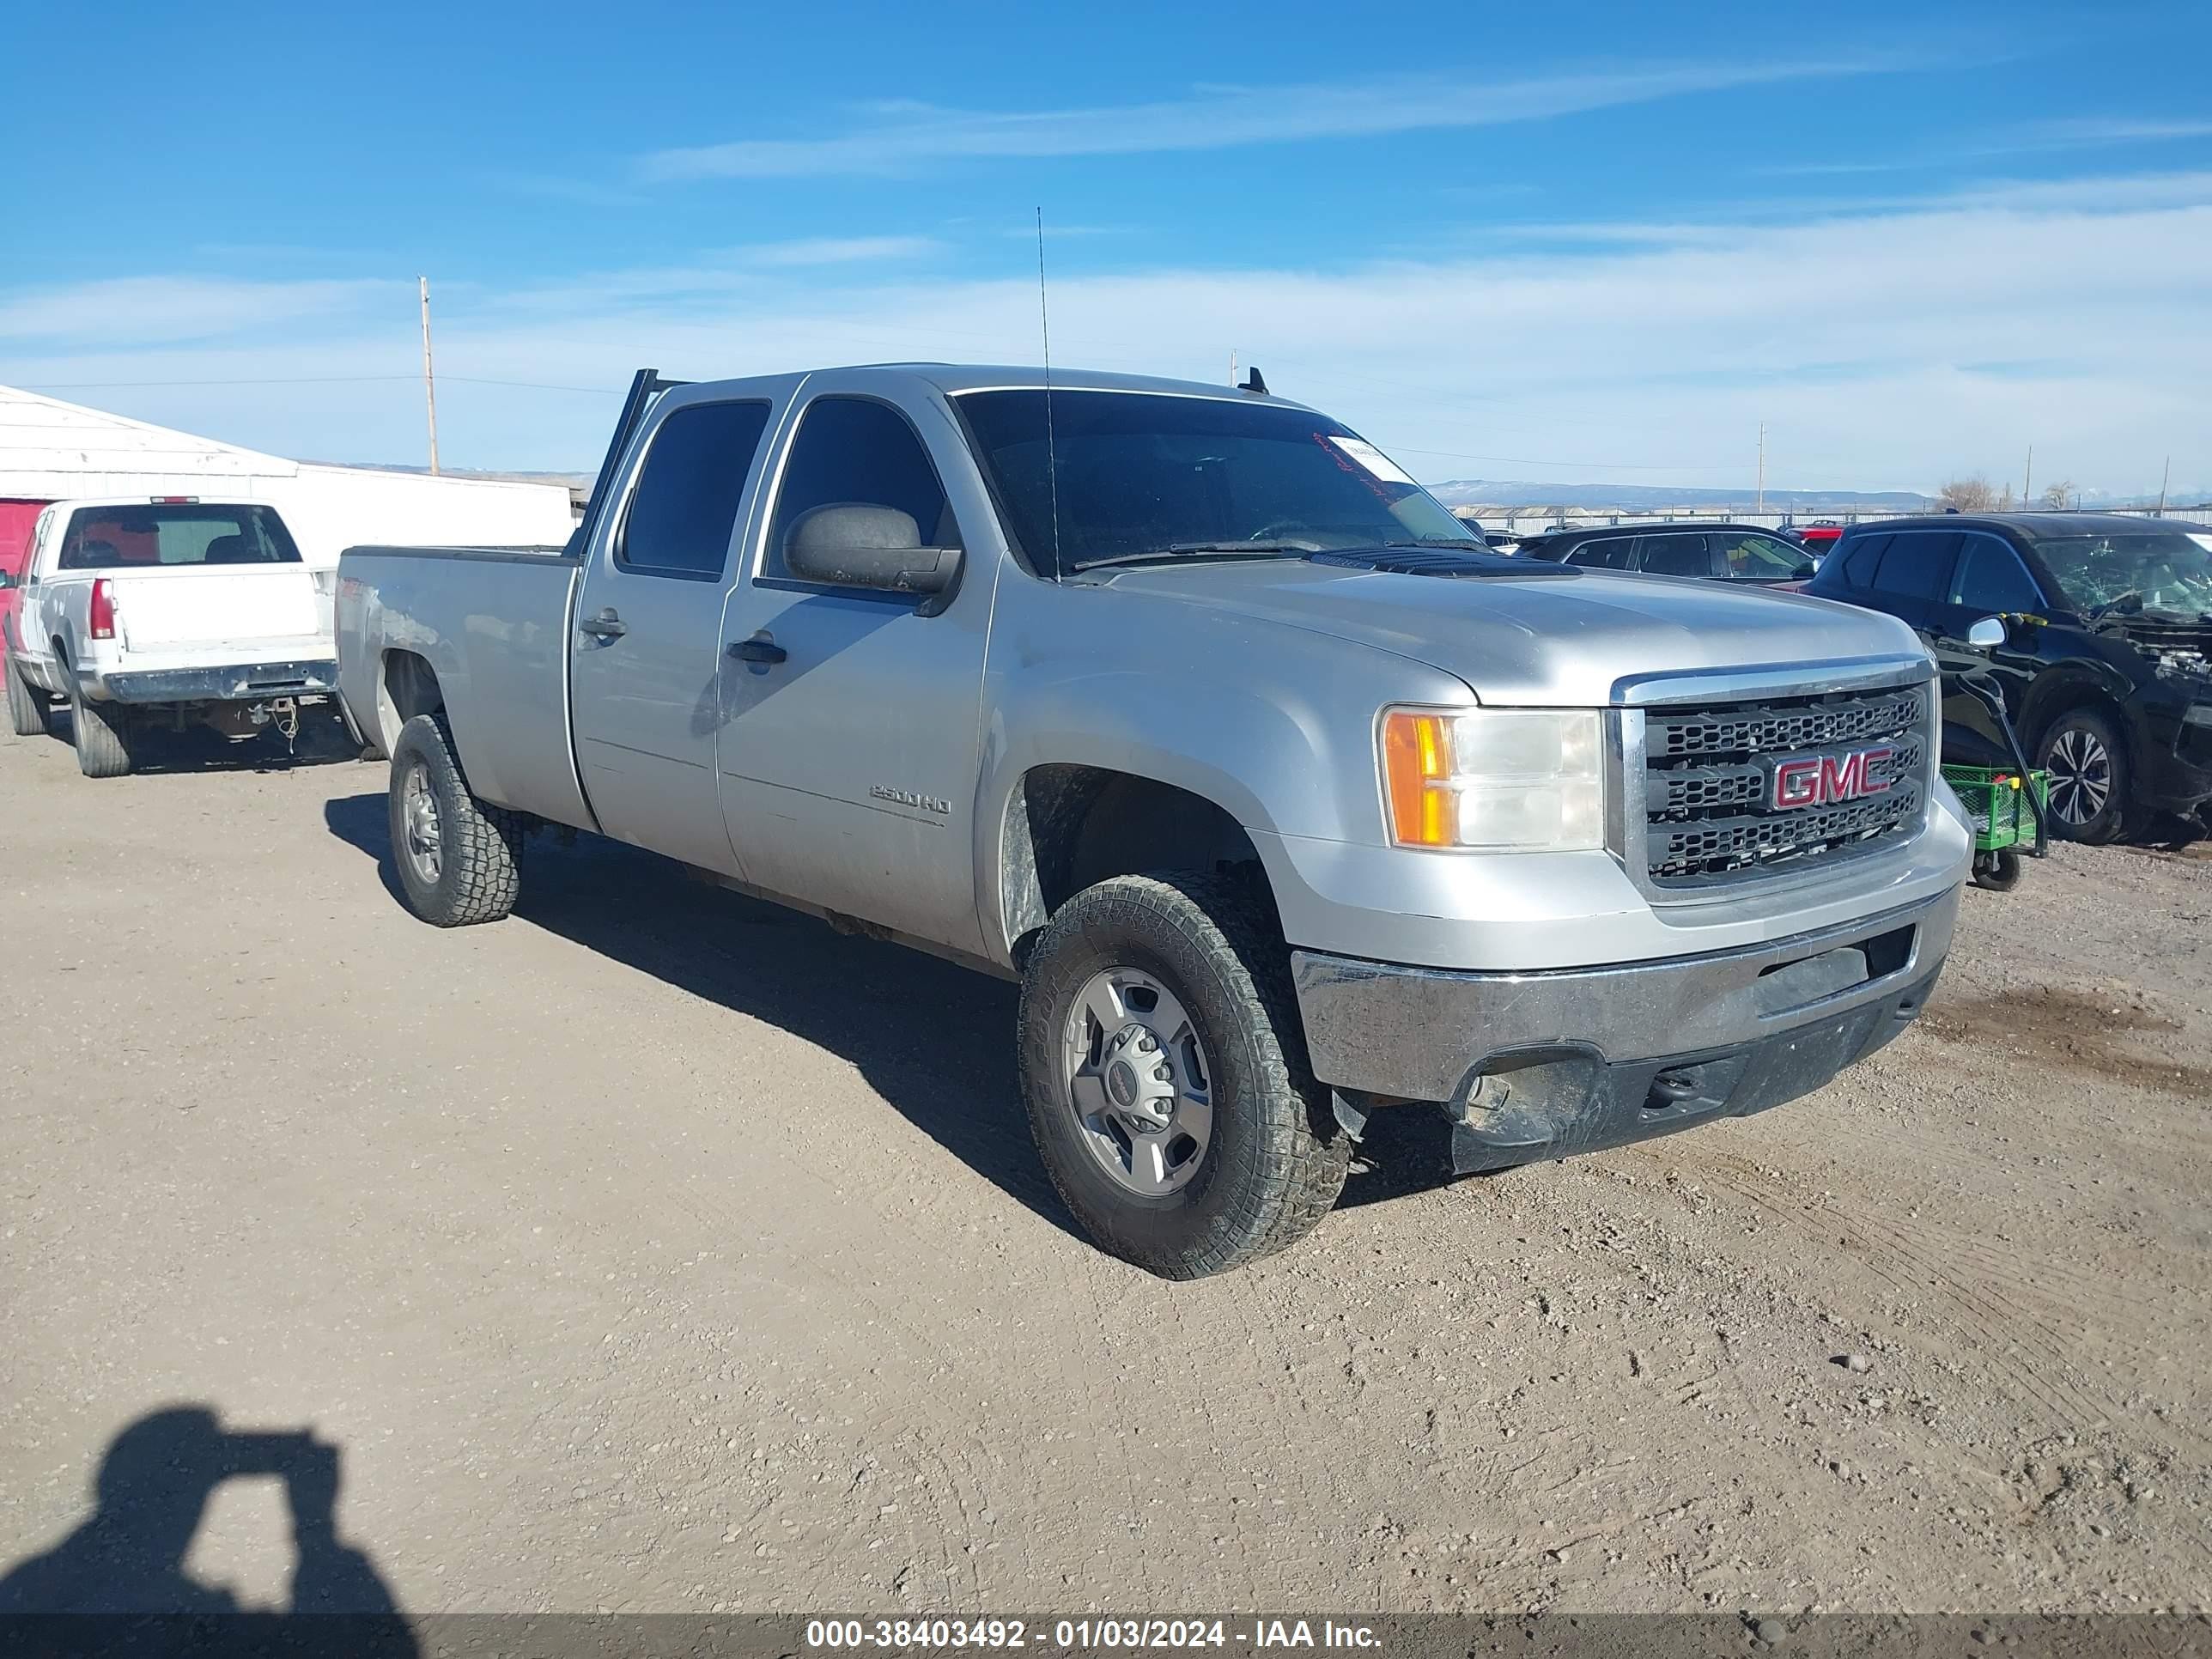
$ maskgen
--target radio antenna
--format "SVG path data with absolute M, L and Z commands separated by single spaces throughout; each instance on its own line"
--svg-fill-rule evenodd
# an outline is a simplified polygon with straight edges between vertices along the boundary
M 1061 573 L 1060 538 L 1049 343 L 1048 308 L 1047 302 L 1044 236 L 1041 205 L 1036 210 L 1041 327 L 1048 443 L 1048 466 L 1052 525 L 1054 570 L 1056 577 Z

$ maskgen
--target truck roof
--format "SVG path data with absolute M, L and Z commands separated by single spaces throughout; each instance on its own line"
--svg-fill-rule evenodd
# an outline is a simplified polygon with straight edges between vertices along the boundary
M 64 498 L 47 502 L 45 506 L 68 510 L 186 504 L 222 507 L 256 507 L 276 512 L 274 502 L 250 495 L 227 494 L 210 495 L 142 495 Z
M 1202 397 L 1224 401 L 1256 402 L 1305 410 L 1308 406 L 1267 393 L 1245 392 L 1228 385 L 1102 371 L 1053 368 L 1048 375 L 1042 367 L 1012 365 L 975 365 L 929 362 L 897 362 L 852 365 L 807 371 L 811 373 L 864 372 L 908 378 L 948 395 L 990 390 L 1042 390 L 1048 385 L 1054 391 L 1103 390 Z

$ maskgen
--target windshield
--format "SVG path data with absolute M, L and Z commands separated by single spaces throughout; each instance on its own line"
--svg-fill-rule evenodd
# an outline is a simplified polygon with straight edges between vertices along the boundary
M 2038 538 L 2034 546 L 2072 606 L 2086 616 L 2159 611 L 2192 618 L 2212 613 L 2212 536 L 2161 531 Z
M 58 568 L 66 570 L 127 568 L 133 567 L 218 564 L 299 563 L 301 556 L 279 517 L 268 507 L 246 505 L 219 506 L 193 503 L 88 507 L 76 512 L 58 554 Z
M 1018 542 L 1039 570 L 1072 571 L 1103 561 L 1250 550 L 1255 555 L 1419 542 L 1480 546 L 1472 532 L 1378 451 L 1327 416 L 1275 405 L 1192 397 L 1088 390 L 1054 391 L 1050 399 L 1051 467 L 1047 466 L 1048 400 L 1042 390 L 966 393 L 957 398 Z

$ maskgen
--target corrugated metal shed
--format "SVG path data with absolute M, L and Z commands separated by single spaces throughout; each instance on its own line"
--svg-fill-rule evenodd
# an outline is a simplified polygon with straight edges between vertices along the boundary
M 359 543 L 552 545 L 564 541 L 574 521 L 568 489 L 562 483 L 456 477 L 295 461 L 17 389 L 0 386 L 0 499 L 35 501 L 132 495 L 233 495 L 269 501 L 283 514 L 310 564 L 333 564 L 342 547 Z

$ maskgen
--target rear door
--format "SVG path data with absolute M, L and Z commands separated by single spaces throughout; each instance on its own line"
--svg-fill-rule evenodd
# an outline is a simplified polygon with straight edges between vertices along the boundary
M 981 676 L 997 563 L 981 552 L 992 511 L 950 410 L 925 389 L 887 390 L 882 376 L 812 375 L 747 550 L 745 577 L 732 592 L 723 638 L 754 655 L 729 664 L 719 744 L 726 810 L 750 880 L 774 891 L 962 950 L 981 948 L 972 856 Z M 970 557 L 957 589 L 940 608 L 908 593 L 825 585 L 792 575 L 783 546 L 807 511 L 835 503 L 889 508 L 903 516 L 918 546 L 965 546 Z
M 799 380 L 798 376 L 668 392 L 644 425 L 611 487 L 618 493 L 585 556 L 586 568 L 570 641 L 570 702 L 577 762 L 593 814 L 607 835 L 725 874 L 744 874 L 722 813 L 714 756 L 723 714 L 723 607 L 738 545 L 757 489 L 761 453 Z

